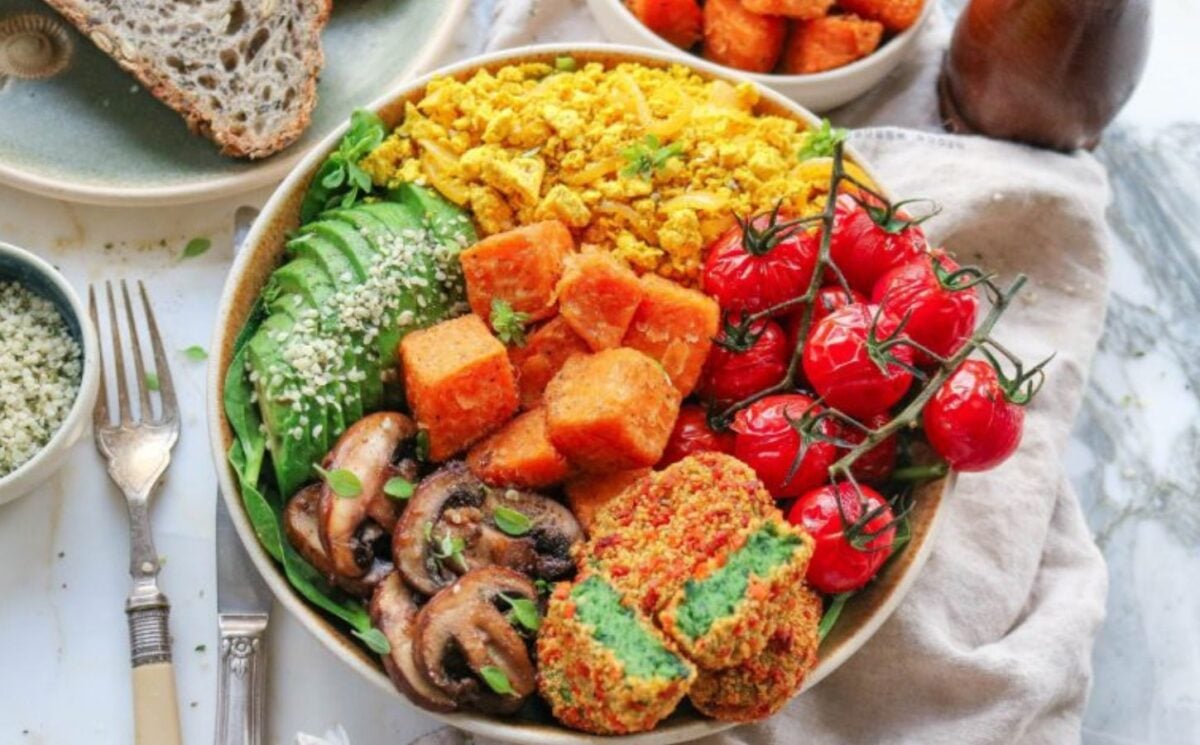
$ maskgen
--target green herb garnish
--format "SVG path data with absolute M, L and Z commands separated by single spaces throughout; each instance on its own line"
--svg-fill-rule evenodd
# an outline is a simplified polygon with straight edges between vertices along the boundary
M 158 377 L 155 372 L 146 372 L 144 376 L 144 381 L 147 388 L 151 391 L 160 391 L 160 385 Z
M 423 429 L 418 431 L 415 437 L 414 449 L 416 458 L 423 462 L 427 462 L 429 458 L 429 451 L 430 447 L 428 430 Z
M 844 142 L 848 134 L 846 129 L 832 127 L 830 120 L 825 118 L 818 129 L 807 132 L 805 141 L 798 153 L 799 160 L 803 161 L 820 157 L 832 157 L 838 144 Z
M 823 615 L 818 627 L 819 639 L 823 641 L 835 625 L 846 603 L 856 592 L 852 591 L 835 595 L 830 605 Z
M 407 500 L 411 498 L 414 492 L 414 485 L 406 479 L 399 477 L 393 477 L 386 482 L 383 488 L 384 493 L 391 498 L 399 500 Z
M 332 471 L 328 471 L 318 465 L 314 464 L 314 469 L 330 487 L 336 496 L 343 498 L 353 498 L 358 496 L 362 493 L 363 487 L 359 478 L 352 472 L 346 469 L 336 469 Z
M 193 345 L 181 351 L 190 361 L 198 362 L 206 360 L 208 355 L 205 349 L 198 345 Z
M 443 562 L 452 562 L 460 569 L 465 572 L 468 568 L 463 554 L 465 547 L 464 539 L 448 532 L 444 533 L 435 543 L 432 534 L 432 527 L 431 523 L 426 523 L 426 540 L 433 545 L 432 553 L 436 560 Z
M 210 239 L 202 237 L 198 237 L 190 240 L 185 246 L 183 253 L 183 258 L 192 258 L 203 254 L 209 250 L 212 244 Z
M 479 672 L 485 683 L 496 693 L 502 695 L 514 695 L 514 691 L 506 674 L 498 667 L 489 665 L 480 668 Z
M 360 109 L 353 112 L 349 129 L 340 142 L 337 149 L 321 164 L 306 193 L 301 208 L 301 222 L 306 223 L 317 217 L 324 210 L 339 206 L 348 207 L 356 202 L 360 196 L 372 192 L 373 185 L 370 175 L 359 165 L 360 161 L 379 145 L 386 135 L 386 127 L 380 118 L 372 112 Z
M 529 313 L 515 311 L 510 304 L 499 298 L 492 299 L 490 322 L 498 338 L 502 343 L 523 346 L 525 342 L 525 325 L 529 320 Z
M 364 631 L 356 630 L 352 630 L 352 634 L 359 639 L 373 652 L 380 655 L 386 655 L 390 653 L 391 649 L 390 643 L 384 634 L 378 628 L 369 628 Z
M 665 146 L 661 145 L 658 137 L 652 134 L 646 136 L 643 141 L 621 150 L 621 155 L 629 163 L 620 173 L 626 177 L 639 177 L 648 179 L 663 168 L 669 159 L 682 156 L 682 144 L 676 143 Z
M 512 609 L 508 616 L 510 622 L 515 622 L 530 631 L 534 632 L 538 631 L 541 625 L 541 619 L 535 603 L 527 598 L 510 596 L 502 592 L 500 596 Z
M 506 534 L 516 537 L 523 536 L 529 532 L 532 526 L 530 519 L 522 513 L 511 508 L 500 506 L 494 510 L 493 518 L 497 526 Z
M 567 56 L 560 56 L 555 59 L 554 67 L 558 72 L 573 72 L 577 70 L 578 66 L 576 61 L 573 57 Z

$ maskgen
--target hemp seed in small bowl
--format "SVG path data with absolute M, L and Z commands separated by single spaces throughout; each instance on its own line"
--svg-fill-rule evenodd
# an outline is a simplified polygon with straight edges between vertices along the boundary
M 95 338 L 73 290 L 53 267 L 30 253 L 0 242 L 0 504 L 24 494 L 46 478 L 64 461 L 60 455 L 81 436 L 96 395 Z

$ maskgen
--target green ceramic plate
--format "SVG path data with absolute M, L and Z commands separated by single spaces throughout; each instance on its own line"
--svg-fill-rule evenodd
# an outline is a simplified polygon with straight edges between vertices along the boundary
M 37 81 L 9 80 L 0 89 L 0 181 L 31 191 L 66 200 L 105 204 L 136 205 L 192 202 L 233 194 L 278 182 L 311 146 L 346 120 L 353 108 L 378 97 L 405 77 L 425 70 L 445 48 L 470 0 L 335 0 L 332 17 L 322 37 L 326 60 L 311 126 L 298 142 L 280 154 L 254 163 L 222 157 L 209 140 L 190 134 L 181 117 L 149 95 L 132 78 L 82 36 L 73 33 L 74 52 L 69 69 L 51 79 Z M 55 15 L 39 0 L 0 0 L 0 17 L 27 12 Z

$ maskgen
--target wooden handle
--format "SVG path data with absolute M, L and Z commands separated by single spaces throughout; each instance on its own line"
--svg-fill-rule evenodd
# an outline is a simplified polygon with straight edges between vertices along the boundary
M 133 667 L 133 685 L 135 732 L 135 745 L 181 745 L 181 739 L 175 680 L 173 666 L 170 662 L 158 662 Z

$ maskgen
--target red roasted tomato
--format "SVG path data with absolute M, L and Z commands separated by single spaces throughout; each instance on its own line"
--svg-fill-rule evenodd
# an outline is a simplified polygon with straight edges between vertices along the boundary
M 923 426 L 930 445 L 953 469 L 968 472 L 989 470 L 1005 460 L 1018 448 L 1022 436 L 1025 411 L 1022 405 L 1010 401 L 992 364 L 979 360 L 966 360 L 941 386 L 926 406 L 923 413 Z
M 801 446 L 801 436 L 792 425 L 792 421 L 798 421 L 814 404 L 813 398 L 802 394 L 785 394 L 765 397 L 738 412 L 732 426 L 735 433 L 734 456 L 753 468 L 770 493 L 777 499 L 793 497 L 828 481 L 828 468 L 835 460 L 837 449 L 831 442 L 811 441 L 795 473 L 791 474 Z M 834 428 L 832 421 L 823 420 L 819 426 L 820 432 L 827 436 L 833 436 Z
M 886 220 L 883 214 L 873 214 L 852 195 L 844 194 L 838 197 L 830 246 L 830 257 L 852 288 L 865 294 L 871 293 L 877 280 L 890 269 L 909 262 L 927 250 L 927 240 L 920 226 L 910 223 L 901 212 Z
M 893 434 L 859 457 L 851 466 L 851 473 L 858 482 L 879 483 L 886 481 L 894 469 L 898 454 L 898 440 Z M 863 442 L 867 434 L 859 428 L 839 422 L 837 431 L 839 439 L 856 444 Z M 863 425 L 875 431 L 888 423 L 891 417 L 887 414 L 879 414 L 863 421 Z M 848 453 L 849 449 L 841 449 L 838 458 Z
M 728 230 L 708 247 L 702 278 L 702 286 L 705 292 L 715 297 L 723 310 L 730 312 L 757 312 L 802 295 L 812 280 L 819 248 L 815 234 L 788 223 L 785 216 L 775 212 L 757 216 Z
M 815 547 L 807 569 L 806 580 L 811 587 L 826 594 L 836 594 L 859 589 L 872 579 L 891 553 L 895 530 L 893 512 L 883 496 L 868 486 L 860 486 L 861 500 L 851 483 L 825 486 L 808 492 L 793 504 L 786 519 L 806 529 L 814 539 Z M 876 514 L 863 524 L 857 524 L 862 517 L 878 510 Z
M 885 274 L 876 282 L 871 301 L 898 318 L 909 315 L 904 334 L 942 358 L 950 357 L 961 348 L 974 330 L 979 302 L 975 288 L 955 289 L 947 286 L 943 278 L 959 270 L 960 266 L 939 249 L 926 256 L 922 256 Z M 937 366 L 937 361 L 920 350 L 914 350 L 916 364 L 926 367 Z
M 847 291 L 839 286 L 828 286 L 820 289 L 817 294 L 814 303 L 810 328 L 822 319 L 834 311 L 851 304 L 858 303 L 867 303 L 868 299 L 863 294 L 853 290 Z M 789 314 L 787 327 L 789 340 L 795 345 L 803 313 L 803 307 Z
M 694 405 L 685 405 L 681 409 L 661 459 L 656 467 L 663 468 L 691 455 L 704 452 L 718 452 L 733 454 L 735 435 L 731 432 L 716 432 L 709 425 L 706 412 L 702 407 Z
M 734 352 L 717 343 L 713 345 L 707 358 L 700 386 L 701 395 L 726 404 L 742 400 L 779 382 L 785 377 L 791 352 L 789 340 L 779 325 L 773 321 L 765 320 L 751 326 L 751 334 L 758 334 L 751 347 L 743 352 Z
M 812 328 L 803 353 L 803 369 L 809 382 L 827 405 L 861 420 L 886 412 L 904 396 L 912 381 L 912 372 L 893 362 L 888 363 L 885 372 L 869 354 L 869 333 L 878 314 L 877 340 L 887 339 L 899 326 L 895 316 L 884 313 L 877 314 L 878 306 L 854 303 L 834 312 Z M 911 347 L 899 344 L 888 351 L 897 360 L 911 365 L 913 355 Z

